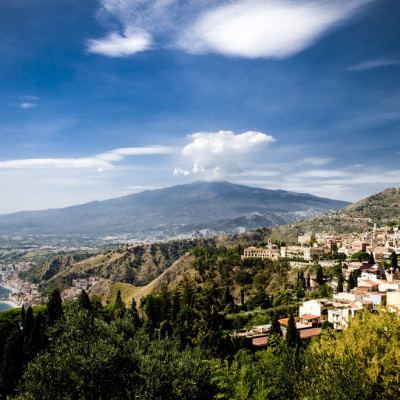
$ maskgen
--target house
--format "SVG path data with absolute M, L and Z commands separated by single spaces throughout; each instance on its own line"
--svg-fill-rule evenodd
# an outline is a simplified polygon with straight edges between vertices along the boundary
M 326 299 L 314 299 L 316 300 L 305 301 L 300 307 L 299 311 L 299 315 L 300 321 L 304 317 L 308 315 L 319 317 L 321 322 L 327 319 L 328 309 L 334 308 L 331 302 Z
M 267 258 L 273 260 L 277 260 L 280 255 L 280 250 L 277 248 L 265 248 L 249 247 L 245 249 L 244 250 L 244 254 L 241 259 L 248 258 L 253 258 L 251 257 L 264 259 Z
M 321 320 L 320 316 L 318 316 L 311 314 L 304 314 L 300 316 L 299 319 L 300 324 L 304 325 L 305 326 L 314 326 L 320 324 Z
M 343 328 L 347 326 L 350 318 L 354 318 L 355 314 L 361 309 L 355 305 L 349 305 L 338 308 L 328 310 L 328 321 L 333 324 L 334 329 L 338 330 Z

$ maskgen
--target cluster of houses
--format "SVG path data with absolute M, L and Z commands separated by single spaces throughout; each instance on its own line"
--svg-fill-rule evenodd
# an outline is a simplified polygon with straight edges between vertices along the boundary
M 316 299 L 303 302 L 299 309 L 299 321 L 310 326 L 319 325 L 325 321 L 331 322 L 336 330 L 346 327 L 350 318 L 354 317 L 357 312 L 366 307 L 371 310 L 386 306 L 390 312 L 400 312 L 400 274 L 391 271 L 384 270 L 377 265 L 372 266 L 368 264 L 363 264 L 360 268 L 361 275 L 358 279 L 357 283 L 357 287 L 348 292 L 340 292 L 333 294 L 333 299 Z M 343 271 L 349 274 L 349 269 L 343 269 Z
M 389 226 L 381 228 L 377 228 L 375 223 L 373 230 L 359 234 L 355 233 L 338 235 L 334 235 L 326 233 L 317 234 L 307 233 L 298 237 L 298 245 L 278 247 L 269 240 L 268 245 L 262 248 L 254 247 L 249 247 L 245 249 L 242 258 L 256 257 L 264 259 L 267 258 L 275 260 L 281 257 L 286 258 L 304 259 L 306 261 L 310 261 L 316 258 L 320 258 L 329 253 L 335 248 L 338 253 L 344 254 L 348 257 L 360 251 L 364 251 L 373 254 L 376 263 L 381 264 L 383 261 L 388 260 L 393 251 L 400 255 L 400 231 L 399 226 Z
M 73 279 L 72 283 L 72 287 L 64 290 L 61 294 L 62 301 L 65 301 L 75 299 L 81 294 L 82 290 L 83 290 L 87 291 L 90 287 L 97 283 L 101 281 L 101 278 L 97 277 L 90 277 L 86 279 Z
M 25 281 L 19 278 L 19 274 L 31 268 L 34 264 L 30 262 L 23 262 L 12 264 L 5 264 L 0 261 L 0 271 L 2 275 L 2 285 L 7 288 L 13 291 L 6 300 L 10 300 L 17 306 L 32 307 L 42 305 L 44 300 L 38 289 L 38 285 Z M 83 289 L 87 291 L 90 287 L 102 279 L 98 277 L 90 277 L 86 279 L 74 279 L 72 282 L 72 287 L 64 290 L 61 295 L 63 301 L 74 299 L 78 297 Z
M 0 269 L 2 276 L 2 285 L 12 290 L 12 292 L 7 300 L 10 300 L 18 306 L 37 306 L 42 304 L 42 297 L 38 290 L 38 286 L 35 284 L 27 282 L 19 278 L 19 274 L 29 269 L 34 265 L 30 262 L 19 262 L 21 263 L 9 264 L 0 263 Z
M 330 322 L 335 330 L 340 330 L 346 327 L 349 320 L 365 307 L 372 310 L 385 306 L 391 312 L 400 312 L 400 273 L 392 268 L 386 270 L 382 268 L 385 260 L 389 260 L 390 255 L 394 252 L 400 256 L 400 233 L 399 226 L 379 228 L 375 225 L 373 231 L 360 234 L 351 234 L 336 236 L 325 234 L 315 234 L 308 233 L 298 237 L 299 245 L 279 248 L 270 241 L 265 248 L 247 247 L 242 258 L 255 257 L 275 260 L 280 257 L 299 258 L 309 262 L 316 256 L 319 258 L 326 254 L 331 252 L 334 244 L 336 250 L 349 256 L 360 251 L 363 251 L 374 254 L 375 264 L 348 260 L 346 267 L 342 271 L 345 278 L 349 278 L 350 274 L 358 269 L 357 287 L 347 292 L 334 292 L 332 299 L 315 299 L 303 302 L 299 309 L 296 325 L 302 339 L 306 339 L 320 334 L 322 324 L 326 321 Z M 262 326 L 254 326 L 251 330 L 242 332 L 241 335 L 251 338 L 254 346 L 267 346 L 269 325 Z M 280 319 L 280 322 L 284 336 L 287 319 Z M 311 279 L 312 287 L 316 287 L 316 282 Z

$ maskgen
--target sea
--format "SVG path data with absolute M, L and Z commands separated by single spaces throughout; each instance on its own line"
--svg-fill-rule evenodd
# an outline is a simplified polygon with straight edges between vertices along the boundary
M 1 274 L 0 277 L 0 298 L 3 298 L 7 296 L 11 293 L 11 290 L 8 289 L 1 286 L 2 278 L 3 278 Z M 12 308 L 10 305 L 2 302 L 0 302 L 0 312 Z

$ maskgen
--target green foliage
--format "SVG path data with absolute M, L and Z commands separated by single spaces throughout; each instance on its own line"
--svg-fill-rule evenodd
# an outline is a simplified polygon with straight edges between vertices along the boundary
M 57 322 L 49 331 L 50 344 L 47 350 L 38 355 L 28 366 L 19 389 L 22 398 L 59 399 L 57 398 L 86 399 L 108 398 L 117 399 L 164 399 L 166 395 L 170 399 L 203 399 L 212 397 L 208 364 L 203 362 L 199 349 L 191 350 L 179 350 L 179 343 L 170 339 L 152 339 L 142 330 L 135 330 L 130 313 L 107 324 L 99 318 L 89 318 L 90 313 L 75 302 L 66 307 L 65 318 Z
M 364 261 L 369 262 L 370 260 L 370 254 L 364 251 L 360 251 L 351 255 L 351 258 L 354 259 L 358 259 L 360 261 Z
M 364 399 L 368 400 L 379 399 L 394 399 L 400 397 L 400 389 L 398 372 L 400 365 L 400 316 L 383 311 L 378 314 L 369 314 L 367 310 L 357 314 L 356 319 L 341 335 L 329 333 L 322 335 L 320 341 L 314 341 L 309 351 L 308 358 L 309 372 L 307 380 L 309 385 L 309 391 L 315 399 Z
M 23 372 L 23 337 L 20 329 L 18 325 L 12 322 L 2 322 L 0 325 L 0 396 L 6 398 L 6 396 L 14 394 L 15 387 Z

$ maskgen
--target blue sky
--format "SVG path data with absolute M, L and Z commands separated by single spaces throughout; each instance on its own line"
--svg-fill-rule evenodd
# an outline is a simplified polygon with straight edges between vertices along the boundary
M 0 213 L 60 207 L 203 179 L 221 179 L 257 187 L 305 192 L 332 198 L 354 201 L 400 183 L 400 3 L 396 0 L 253 0 L 225 1 L 201 0 L 190 2 L 175 0 L 15 0 L 0 3 L 0 99 L 0 182 L 1 186 Z

